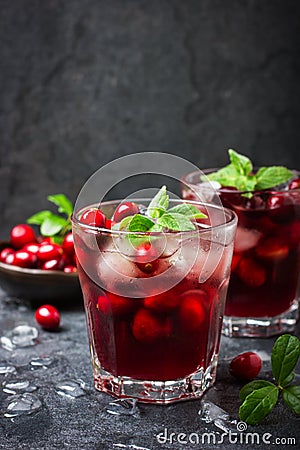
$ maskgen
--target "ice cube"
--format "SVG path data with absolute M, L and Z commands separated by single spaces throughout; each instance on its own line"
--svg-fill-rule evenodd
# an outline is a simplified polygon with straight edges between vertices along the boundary
M 254 229 L 250 229 L 239 227 L 238 226 L 236 233 L 235 242 L 234 247 L 235 245 L 235 252 L 243 252 L 252 248 L 256 246 L 262 236 L 262 233 Z

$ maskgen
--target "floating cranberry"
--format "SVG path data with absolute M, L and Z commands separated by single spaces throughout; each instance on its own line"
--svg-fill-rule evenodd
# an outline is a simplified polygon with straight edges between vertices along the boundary
M 44 244 L 39 247 L 39 252 L 38 250 L 37 256 L 40 261 L 47 261 L 60 258 L 63 252 L 62 248 L 59 245 L 55 244 Z
M 13 247 L 17 249 L 20 249 L 25 245 L 29 243 L 36 242 L 36 238 L 34 230 L 28 225 L 26 224 L 20 224 L 15 226 L 11 229 L 10 236 L 10 241 Z
M 6 259 L 6 263 L 23 268 L 32 268 L 36 267 L 37 261 L 37 256 L 29 252 L 21 250 L 19 250 L 13 254 L 8 255 Z
M 171 311 L 175 309 L 179 306 L 180 299 L 179 295 L 171 291 L 168 291 L 170 292 L 158 294 L 153 296 L 150 296 L 144 299 L 144 304 L 145 308 L 148 308 L 154 311 L 163 313 Z
M 36 310 L 35 314 L 35 318 L 38 324 L 43 328 L 50 331 L 59 329 L 60 319 L 60 315 L 58 309 L 51 305 L 43 305 Z
M 63 270 L 66 273 L 76 273 L 77 271 L 77 267 L 73 265 L 66 265 Z
M 52 259 L 44 262 L 43 263 L 41 266 L 41 269 L 44 270 L 48 271 L 51 270 L 62 270 L 63 265 L 62 260 L 63 259 L 57 258 L 56 259 Z
M 73 236 L 72 232 L 70 232 L 65 235 L 62 245 L 62 248 L 65 254 L 71 257 L 73 256 L 75 252 L 74 247 L 74 243 Z
M 269 196 L 267 200 L 267 207 L 270 209 L 275 209 L 283 207 L 286 203 L 285 197 L 284 195 L 274 194 L 270 196 Z
M 131 312 L 133 305 L 133 301 L 125 297 L 120 296 L 116 294 L 110 293 L 106 293 L 108 294 L 99 296 L 97 303 L 97 309 L 104 314 L 113 314 L 119 316 L 125 315 Z
M 155 315 L 151 312 L 144 308 L 142 308 L 135 314 L 132 326 L 132 333 L 136 340 L 145 344 L 150 344 L 167 337 L 171 335 L 171 322 Z
M 104 214 L 101 210 L 96 208 L 93 208 L 88 210 L 83 213 L 80 219 L 81 222 L 87 225 L 98 227 L 100 228 L 105 227 L 106 218 Z
M 194 331 L 198 329 L 204 322 L 206 317 L 209 298 L 208 294 L 203 290 L 198 290 L 194 289 L 186 292 L 181 295 L 180 320 L 181 325 L 184 330 L 189 331 Z
M 281 260 L 286 258 L 289 252 L 289 246 L 281 242 L 278 238 L 274 237 L 269 237 L 271 238 L 268 238 L 264 241 L 259 244 L 256 248 L 256 253 L 260 258 L 268 260 Z
M 14 250 L 13 249 L 9 247 L 4 247 L 6 248 L 3 248 L 0 254 L 0 262 L 6 263 L 6 259 L 8 255 L 12 255 L 14 254 Z
M 289 183 L 288 188 L 289 190 L 300 189 L 300 178 L 296 178 L 298 179 L 294 179 Z
M 242 258 L 239 263 L 237 271 L 240 278 L 247 286 L 255 288 L 261 286 L 265 283 L 266 279 L 266 272 L 263 266 L 253 260 L 249 258 Z
M 40 238 L 39 244 L 40 242 L 40 245 L 50 244 L 54 244 L 54 241 L 52 237 L 45 237 L 41 239 Z
M 110 230 L 116 222 L 110 219 L 106 219 L 105 226 L 105 228 Z
M 137 247 L 136 252 L 135 258 L 135 262 L 141 271 L 142 271 L 149 274 L 154 272 L 157 268 L 159 263 L 158 255 L 156 250 L 153 245 L 149 242 L 145 242 Z
M 239 355 L 234 358 L 230 363 L 229 370 L 232 375 L 238 379 L 245 380 L 251 380 L 257 377 L 261 369 L 262 365 L 262 361 L 258 354 L 251 352 L 246 352 Z
M 119 222 L 126 217 L 139 213 L 139 209 L 137 205 L 135 203 L 131 202 L 126 202 L 119 204 L 115 211 L 113 217 L 114 222 Z

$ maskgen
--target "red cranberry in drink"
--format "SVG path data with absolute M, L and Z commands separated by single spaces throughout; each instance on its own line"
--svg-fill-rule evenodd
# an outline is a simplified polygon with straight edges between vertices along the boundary
M 113 216 L 113 220 L 118 223 L 119 222 L 126 217 L 139 213 L 139 209 L 137 205 L 135 203 L 131 202 L 124 202 L 119 205 L 116 209 Z
M 11 229 L 10 236 L 10 241 L 12 246 L 16 249 L 20 249 L 25 245 L 28 243 L 36 242 L 36 238 L 34 230 L 28 225 L 26 224 L 20 224 L 15 226 Z
M 251 380 L 257 377 L 261 369 L 262 365 L 262 361 L 258 354 L 251 352 L 246 352 L 239 355 L 234 358 L 230 363 L 229 370 L 232 375 L 238 379 L 245 380 Z
M 77 267 L 73 265 L 66 265 L 63 270 L 66 273 L 77 273 Z
M 189 331 L 194 331 L 198 329 L 204 322 L 206 317 L 207 311 L 209 298 L 206 292 L 202 290 L 190 290 L 181 295 L 180 319 L 181 325 L 184 330 Z
M 40 269 L 48 271 L 51 270 L 62 270 L 63 265 L 62 263 L 62 259 L 58 258 L 54 259 L 53 259 L 43 262 Z
M 132 311 L 133 303 L 130 299 L 112 293 L 109 293 L 99 296 L 97 303 L 97 308 L 101 313 L 106 314 L 113 314 L 118 316 L 122 316 L 127 314 Z
M 278 223 L 282 223 L 290 221 L 294 217 L 294 213 L 293 202 L 292 197 L 287 195 L 273 193 L 267 200 L 267 208 L 269 208 L 270 217 L 274 222 Z
M 62 245 L 62 248 L 65 254 L 71 257 L 73 256 L 75 252 L 74 249 L 74 245 L 73 236 L 72 232 L 70 232 L 65 235 Z
M 136 264 L 139 268 L 142 271 L 149 274 L 154 272 L 157 268 L 159 263 L 158 256 L 157 252 L 153 245 L 149 242 L 145 242 L 137 247 L 136 252 L 135 260 Z
M 88 210 L 83 213 L 80 219 L 80 222 L 84 223 L 84 224 L 101 228 L 105 227 L 106 218 L 104 214 L 101 210 L 96 208 L 93 208 Z
M 45 245 L 41 245 L 37 254 L 39 261 L 47 261 L 59 258 L 62 256 L 63 252 L 62 248 L 59 245 L 55 244 L 43 244 Z
M 116 222 L 110 219 L 106 219 L 105 226 L 105 228 L 110 230 Z
M 21 250 L 17 250 L 14 254 L 10 255 L 7 256 L 6 262 L 15 266 L 17 266 L 23 268 L 32 268 L 36 267 L 37 261 L 37 256 L 29 252 Z M 7 259 L 11 257 L 13 258 L 9 259 Z M 7 262 L 10 261 L 12 262 Z
M 5 263 L 6 261 L 7 256 L 11 254 L 14 254 L 14 250 L 13 249 L 9 247 L 4 247 L 6 248 L 3 248 L 0 254 L 0 262 L 1 262 Z
M 289 251 L 289 247 L 285 244 L 277 237 L 270 237 L 260 243 L 256 248 L 256 253 L 259 258 L 272 261 L 278 261 L 284 259 L 288 256 Z
M 266 280 L 266 272 L 263 266 L 252 259 L 247 257 L 244 257 L 240 260 L 237 271 L 239 276 L 243 283 L 250 287 L 255 288 L 262 286 Z
M 54 244 L 53 238 L 51 237 L 45 237 L 41 239 L 40 238 L 39 243 L 41 245 L 50 244 Z
M 297 179 L 294 179 L 289 183 L 288 188 L 289 190 L 300 189 L 300 178 L 295 178 Z
M 135 314 L 132 326 L 132 333 L 136 340 L 142 343 L 146 344 L 150 344 L 164 338 L 169 336 L 171 332 L 171 325 L 170 321 L 168 321 L 154 314 L 150 311 L 144 308 L 142 308 Z
M 50 331 L 59 329 L 60 319 L 60 315 L 58 309 L 51 305 L 43 305 L 36 310 L 35 314 L 35 318 L 38 324 L 43 328 Z
M 176 309 L 179 305 L 181 299 L 180 296 L 173 291 L 174 292 L 170 291 L 168 292 L 159 294 L 152 296 L 150 296 L 144 299 L 144 307 L 157 312 L 164 313 L 172 311 Z
M 37 254 L 39 250 L 40 244 L 36 243 L 31 243 L 27 244 L 21 249 L 27 251 L 33 254 L 37 255 Z

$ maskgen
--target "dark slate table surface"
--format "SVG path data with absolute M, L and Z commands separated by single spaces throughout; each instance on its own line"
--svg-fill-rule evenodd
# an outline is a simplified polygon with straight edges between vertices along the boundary
M 236 339 L 222 338 L 216 385 L 208 391 L 202 400 L 181 402 L 167 406 L 160 406 L 140 404 L 133 405 L 116 402 L 112 397 L 98 392 L 93 388 L 92 375 L 84 312 L 81 304 L 61 308 L 62 326 L 59 332 L 47 332 L 37 327 L 39 333 L 34 345 L 10 350 L 3 348 L 4 343 L 0 348 L 0 448 L 5 450 L 28 449 L 86 449 L 115 450 L 122 449 L 135 450 L 219 448 L 231 449 L 260 448 L 300 448 L 300 420 L 280 402 L 269 416 L 257 427 L 248 426 L 247 430 L 237 431 L 238 422 L 239 390 L 243 383 L 234 380 L 228 373 L 228 365 L 231 358 L 241 352 L 251 350 L 259 352 L 263 360 L 261 376 L 271 380 L 270 363 L 270 352 L 275 338 L 263 339 Z M 7 298 L 4 292 L 0 290 L 0 336 L 7 336 L 14 327 L 23 324 L 35 327 L 34 308 L 24 302 Z M 16 417 L 6 417 L 11 404 L 25 393 L 37 410 L 31 414 L 23 414 Z M 15 386 L 19 388 L 17 396 L 4 392 Z M 295 381 L 300 382 L 300 371 L 298 367 Z M 211 412 L 209 417 L 204 412 L 208 407 Z

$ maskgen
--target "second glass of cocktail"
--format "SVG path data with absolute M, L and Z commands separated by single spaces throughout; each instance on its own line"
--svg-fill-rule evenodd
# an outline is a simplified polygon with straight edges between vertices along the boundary
M 73 218 L 73 232 L 81 285 L 83 291 L 95 384 L 97 389 L 119 397 L 132 397 L 144 402 L 166 403 L 193 398 L 199 398 L 215 379 L 221 328 L 230 269 L 237 218 L 233 212 L 214 205 L 170 199 L 164 186 L 153 199 L 134 199 L 129 202 L 112 201 L 86 207 L 75 212 Z

